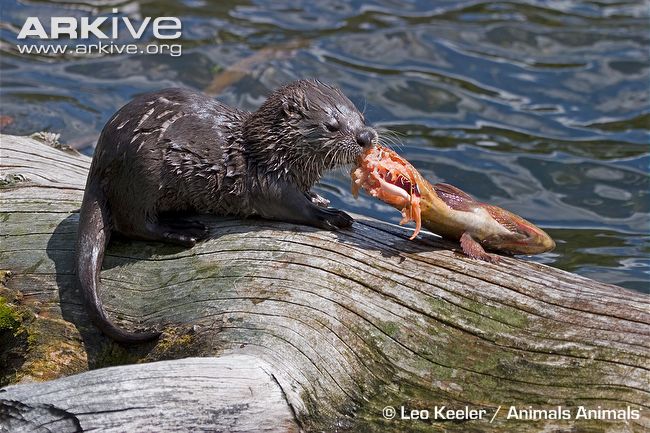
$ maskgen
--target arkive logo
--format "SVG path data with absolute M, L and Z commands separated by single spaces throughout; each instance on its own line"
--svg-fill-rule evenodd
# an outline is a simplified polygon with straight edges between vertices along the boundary
M 113 54 L 168 54 L 172 56 L 181 56 L 181 44 L 160 43 L 180 38 L 182 34 L 182 24 L 180 19 L 176 17 L 146 17 L 141 20 L 132 20 L 127 16 L 120 16 L 117 8 L 111 10 L 113 16 L 87 17 L 49 17 L 49 23 L 44 24 L 39 17 L 28 17 L 16 37 L 21 43 L 16 45 L 20 54 L 57 55 L 71 54 L 75 56 L 92 54 L 96 55 Z M 143 45 L 119 42 L 129 38 L 133 41 L 139 41 L 148 32 L 153 34 L 154 42 Z M 38 43 L 26 43 L 28 39 L 32 41 L 38 39 Z M 70 46 L 68 41 L 76 41 L 76 45 Z M 61 43 L 44 43 L 44 41 L 57 41 Z
M 28 17 L 16 38 L 21 39 L 36 37 L 42 39 L 56 39 L 64 35 L 71 39 L 88 39 L 91 34 L 100 39 L 117 39 L 120 35 L 120 24 L 123 23 L 133 39 L 140 39 L 150 24 L 155 38 L 160 39 L 178 39 L 181 35 L 182 24 L 179 18 L 173 17 L 158 17 L 153 19 L 146 16 L 139 26 L 131 21 L 129 17 L 121 17 L 115 16 L 110 19 L 111 29 L 110 36 L 98 28 L 107 21 L 109 17 L 98 17 L 91 22 L 89 17 L 50 17 L 50 31 L 49 35 L 38 17 Z M 113 9 L 113 14 L 117 14 L 119 9 Z

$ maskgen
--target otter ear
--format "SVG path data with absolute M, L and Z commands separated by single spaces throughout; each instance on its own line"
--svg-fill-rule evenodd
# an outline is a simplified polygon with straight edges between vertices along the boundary
M 306 96 L 304 92 L 300 91 L 296 91 L 296 92 L 283 100 L 282 103 L 282 110 L 284 114 L 287 118 L 298 117 L 302 115 L 306 109 L 308 109 L 307 105 Z

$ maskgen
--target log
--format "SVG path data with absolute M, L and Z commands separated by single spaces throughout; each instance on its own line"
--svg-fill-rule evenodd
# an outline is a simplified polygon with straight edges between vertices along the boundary
M 219 358 L 191 358 L 106 368 L 71 376 L 43 384 L 33 384 L 11 387 L 0 395 L 0 419 L 9 432 L 32 432 L 36 431 L 71 432 L 96 429 L 104 431 L 185 431 L 270 432 L 274 431 L 299 432 L 298 427 L 280 388 L 270 372 L 270 367 L 258 358 L 245 355 L 226 355 Z
M 104 338 L 88 320 L 73 280 L 73 258 L 78 214 L 90 158 L 25 137 L 1 135 L 0 284 L 0 385 L 10 385 L 0 391 L 0 425 L 27 426 L 31 423 L 70 422 L 73 428 L 109 430 L 324 431 L 548 431 L 639 432 L 648 430 L 650 318 L 646 295 L 517 258 L 504 258 L 498 265 L 473 260 L 453 251 L 459 247 L 426 232 L 413 242 L 407 229 L 360 217 L 350 230 L 331 232 L 271 221 L 200 216 L 210 229 L 210 238 L 189 250 L 161 244 L 126 240 L 112 240 L 103 266 L 101 296 L 110 316 L 127 330 L 153 328 L 165 331 L 160 341 L 126 348 Z M 435 408 L 485 410 L 481 419 L 451 420 Z M 511 410 L 547 410 L 542 419 L 515 419 Z M 553 419 L 552 410 L 570 410 L 570 419 Z M 397 409 L 394 420 L 382 416 L 386 405 Z M 621 410 L 613 420 L 601 420 L 605 410 Z M 593 410 L 591 420 L 576 416 L 581 410 Z

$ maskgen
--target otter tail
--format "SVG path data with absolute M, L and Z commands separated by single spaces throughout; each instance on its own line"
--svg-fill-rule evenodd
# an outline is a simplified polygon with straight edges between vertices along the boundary
M 121 329 L 107 317 L 98 295 L 99 276 L 104 257 L 104 253 L 110 237 L 110 218 L 105 199 L 99 188 L 88 185 L 84 197 L 80 212 L 78 234 L 76 248 L 76 268 L 78 281 L 83 296 L 85 308 L 94 324 L 106 335 L 116 341 L 124 343 L 136 343 L 148 341 L 157 338 L 161 333 L 155 332 L 132 333 Z

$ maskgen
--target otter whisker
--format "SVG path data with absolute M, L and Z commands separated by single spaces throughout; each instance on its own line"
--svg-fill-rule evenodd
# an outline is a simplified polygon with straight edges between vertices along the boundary
M 381 131 L 381 132 L 392 135 L 398 138 L 401 137 L 405 136 L 407 135 L 403 133 L 395 130 L 379 126 L 381 127 L 376 127 L 377 132 Z
M 394 146 L 399 148 L 403 147 L 401 140 L 397 132 L 381 127 L 376 130 L 381 140 L 385 140 L 390 144 L 389 148 Z
M 333 152 L 335 157 L 337 153 L 337 147 L 334 145 L 330 144 L 330 148 L 326 154 L 325 155 L 324 159 L 324 163 L 326 166 L 330 166 L 330 160 L 328 159 Z M 334 158 L 331 159 L 334 160 Z

